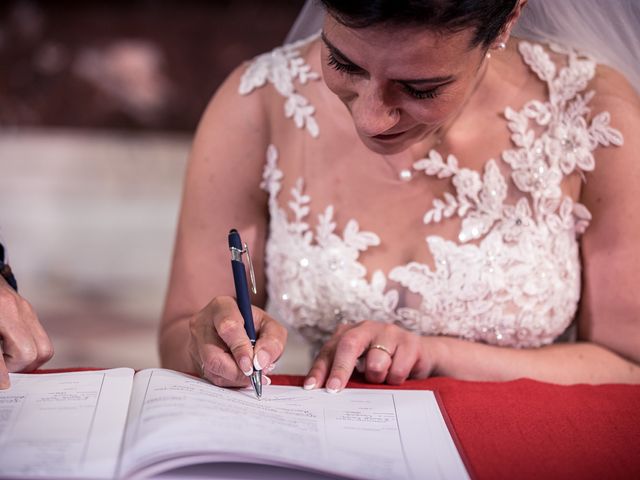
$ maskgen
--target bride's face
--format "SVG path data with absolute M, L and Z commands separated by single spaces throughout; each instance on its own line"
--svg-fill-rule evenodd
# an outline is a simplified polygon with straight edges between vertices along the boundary
M 485 51 L 481 46 L 470 48 L 473 31 L 469 29 L 454 33 L 442 33 L 414 27 L 406 28 L 379 26 L 357 29 L 348 28 L 327 14 L 322 35 L 322 64 L 324 81 L 349 109 L 359 136 L 368 148 L 379 153 L 388 154 L 400 152 L 414 144 L 435 135 L 457 116 L 478 83 L 484 70 Z

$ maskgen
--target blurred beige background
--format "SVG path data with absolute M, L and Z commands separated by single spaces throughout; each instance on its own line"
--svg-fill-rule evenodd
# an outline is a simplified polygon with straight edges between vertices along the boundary
M 184 171 L 193 130 L 210 94 L 233 66 L 282 41 L 302 2 L 203 2 L 139 2 L 85 2 L 70 9 L 66 2 L 9 1 L 0 6 L 0 237 L 7 248 L 22 293 L 32 303 L 54 343 L 56 355 L 46 367 L 157 367 L 156 332 L 167 282 Z M 294 336 L 278 370 L 283 373 L 303 373 L 309 363 L 305 347 Z
M 0 133 L 0 158 L 2 163 L 0 215 L 3 241 L 7 246 L 19 283 L 20 292 L 33 304 L 54 342 L 56 354 L 49 366 L 132 366 L 139 368 L 157 365 L 155 331 L 163 300 L 181 191 L 181 181 L 189 145 L 189 135 L 175 134 L 87 132 L 30 128 Z

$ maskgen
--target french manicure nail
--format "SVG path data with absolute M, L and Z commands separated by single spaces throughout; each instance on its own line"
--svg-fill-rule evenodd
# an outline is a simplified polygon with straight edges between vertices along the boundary
M 272 382 L 269 376 L 263 375 L 262 377 L 263 385 L 271 385 Z
M 249 376 L 253 373 L 253 369 L 249 357 L 245 356 L 241 357 L 239 361 L 239 365 L 242 371 L 245 376 Z
M 253 363 L 256 370 L 261 370 L 263 369 L 262 365 L 268 366 L 270 363 L 270 358 L 269 354 L 265 351 L 264 350 L 260 350 L 254 357 Z
M 341 383 L 339 379 L 335 377 L 333 377 L 327 382 L 326 387 L 327 392 L 334 394 L 339 392 L 341 384 Z
M 303 389 L 307 390 L 311 390 L 316 386 L 316 382 L 315 378 L 311 377 L 310 377 L 305 380 L 303 385 Z

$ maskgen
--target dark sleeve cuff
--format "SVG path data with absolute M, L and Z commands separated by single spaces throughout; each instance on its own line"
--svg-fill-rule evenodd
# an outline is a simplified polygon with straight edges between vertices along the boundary
M 0 243 L 0 274 L 7 282 L 13 289 L 17 291 L 17 282 L 15 278 L 9 265 L 4 263 L 5 255 L 4 247 Z

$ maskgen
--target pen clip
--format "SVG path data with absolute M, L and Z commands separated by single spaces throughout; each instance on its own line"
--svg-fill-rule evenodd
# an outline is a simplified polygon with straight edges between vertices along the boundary
M 253 293 L 257 295 L 257 290 L 254 270 L 249 250 L 248 245 L 246 242 L 244 245 L 244 249 L 242 253 L 246 252 L 248 260 L 251 283 L 251 288 Z
M 249 270 L 251 282 L 251 289 L 254 294 L 257 294 L 257 290 L 254 270 L 248 246 L 245 242 L 243 249 L 241 250 L 235 247 L 230 247 L 231 252 L 232 256 L 232 260 L 237 261 L 243 263 L 242 258 L 242 254 L 246 253 L 247 255 L 249 266 Z

